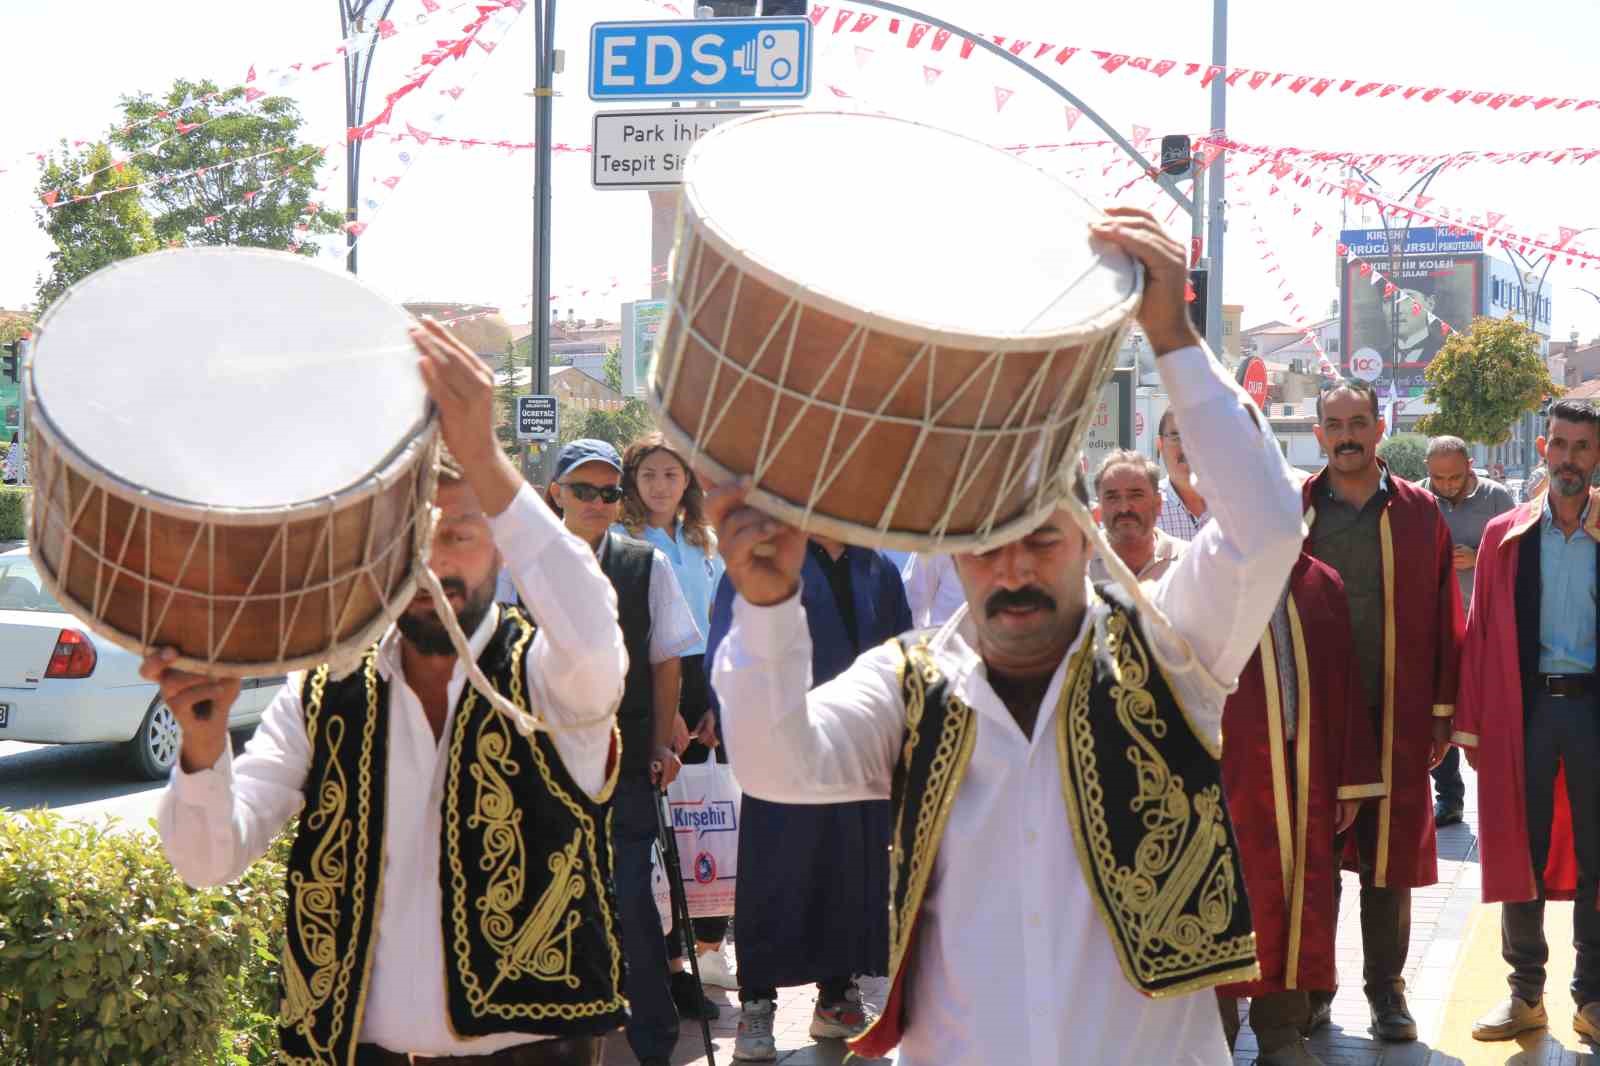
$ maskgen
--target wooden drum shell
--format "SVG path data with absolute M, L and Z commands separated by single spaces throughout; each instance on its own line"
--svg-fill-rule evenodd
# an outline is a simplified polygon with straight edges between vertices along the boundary
M 1093 409 L 1130 320 L 1124 313 L 1095 328 L 1009 347 L 997 339 L 930 334 L 802 291 L 727 247 L 696 215 L 686 196 L 672 268 L 673 306 L 659 338 L 648 394 L 665 434 L 701 468 L 721 477 L 753 476 L 751 503 L 806 530 L 857 544 L 911 550 L 976 550 L 1017 537 L 1055 509 L 1067 484 L 1060 474 L 1076 458 Z
M 139 655 L 158 645 L 179 649 L 178 667 L 226 676 L 257 676 L 317 665 L 371 644 L 386 628 L 393 614 L 414 596 L 418 578 L 420 507 L 432 504 L 435 429 L 430 422 L 360 483 L 325 499 L 278 508 L 215 508 L 161 496 L 125 483 L 81 454 L 55 432 L 33 389 L 31 374 L 24 376 L 30 431 L 30 468 L 35 488 L 30 519 L 31 552 L 46 587 L 66 609 L 91 622 L 97 632 Z

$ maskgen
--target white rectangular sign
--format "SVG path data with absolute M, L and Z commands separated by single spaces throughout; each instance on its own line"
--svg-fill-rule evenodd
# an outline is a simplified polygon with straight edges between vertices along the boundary
M 709 108 L 676 108 L 638 111 L 596 112 L 593 125 L 592 184 L 597 189 L 648 189 L 677 187 L 681 182 L 684 157 L 697 139 L 725 121 L 765 109 Z

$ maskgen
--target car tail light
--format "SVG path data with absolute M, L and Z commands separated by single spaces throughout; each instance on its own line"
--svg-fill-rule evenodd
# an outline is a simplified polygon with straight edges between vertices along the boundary
M 93 644 L 85 634 L 73 629 L 64 629 L 60 632 L 45 675 L 48 678 L 74 679 L 89 677 L 97 665 L 97 654 Z

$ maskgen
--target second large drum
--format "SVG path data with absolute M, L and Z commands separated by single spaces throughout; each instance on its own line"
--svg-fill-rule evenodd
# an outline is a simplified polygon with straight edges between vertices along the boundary
M 753 504 L 810 531 L 862 545 L 918 550 L 977 550 L 1013 539 L 1037 525 L 1061 501 L 1142 287 L 1141 268 L 1121 251 L 1088 235 L 1101 213 L 1053 176 L 1000 149 L 933 127 L 880 115 L 798 111 L 769 113 L 723 125 L 699 141 L 688 155 L 671 283 L 671 307 L 650 376 L 649 397 L 669 438 L 715 476 L 751 476 Z

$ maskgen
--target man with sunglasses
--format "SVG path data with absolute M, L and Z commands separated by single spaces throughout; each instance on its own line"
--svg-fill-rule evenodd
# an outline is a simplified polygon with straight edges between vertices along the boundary
M 656 547 L 611 530 L 620 517 L 622 462 L 615 448 L 605 441 L 583 438 L 571 442 L 558 453 L 548 498 L 568 530 L 591 546 L 616 593 L 619 619 L 629 663 L 618 719 L 622 748 L 619 776 L 612 800 L 611 834 L 622 951 L 628 965 L 624 989 L 631 1006 L 626 1036 L 641 1065 L 666 1064 L 677 1041 L 679 1017 L 717 1017 L 717 1007 L 706 999 L 690 975 L 680 969 L 668 978 L 668 957 L 650 885 L 650 846 L 657 836 L 656 796 L 676 777 L 680 764 L 674 738 L 681 679 L 681 657 L 702 639 L 669 561 Z

